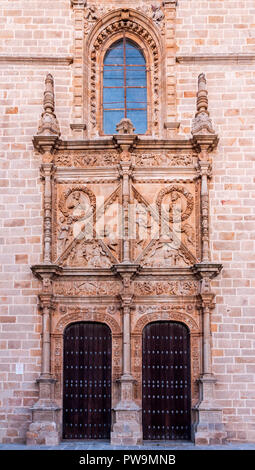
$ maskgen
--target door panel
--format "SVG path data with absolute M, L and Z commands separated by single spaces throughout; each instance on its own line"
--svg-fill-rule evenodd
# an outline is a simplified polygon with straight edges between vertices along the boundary
M 111 331 L 107 325 L 99 323 L 87 322 L 71 324 L 65 331 L 64 340 L 64 366 L 63 389 L 63 438 L 70 439 L 105 439 L 110 437 L 111 417 Z
M 191 411 L 190 374 L 190 343 L 189 332 L 185 325 L 175 322 L 156 322 L 147 325 L 143 331 L 143 364 L 142 385 L 143 407 L 143 429 L 144 439 L 155 440 L 177 440 L 182 439 L 189 440 L 191 431 L 190 427 Z

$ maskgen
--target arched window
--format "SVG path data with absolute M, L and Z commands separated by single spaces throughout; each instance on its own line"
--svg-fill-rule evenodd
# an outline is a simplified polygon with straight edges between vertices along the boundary
M 136 134 L 144 134 L 147 129 L 147 91 L 146 62 L 143 54 L 139 46 L 124 36 L 122 39 L 116 42 L 110 47 L 105 56 L 103 68 L 103 130 L 105 134 L 116 134 L 116 126 L 122 118 L 129 118 L 134 125 Z

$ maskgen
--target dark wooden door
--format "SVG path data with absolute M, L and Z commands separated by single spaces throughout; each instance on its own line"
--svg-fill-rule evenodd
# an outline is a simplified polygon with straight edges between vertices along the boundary
M 177 440 L 182 439 L 189 440 L 191 437 L 191 430 L 190 426 L 191 412 L 190 371 L 190 347 L 189 332 L 185 325 L 176 322 L 156 322 L 147 325 L 144 329 L 143 334 L 143 371 L 142 378 L 143 414 L 143 433 L 144 439 L 151 440 Z
M 107 325 L 99 323 L 85 322 L 71 324 L 65 331 L 64 340 L 64 363 L 63 392 L 63 437 L 67 439 L 105 439 L 110 437 L 111 417 L 111 331 Z

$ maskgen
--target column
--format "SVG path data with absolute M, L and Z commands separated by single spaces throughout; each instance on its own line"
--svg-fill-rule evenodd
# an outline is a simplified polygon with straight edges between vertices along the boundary
M 122 292 L 120 296 L 122 312 L 123 338 L 123 348 L 122 375 L 118 381 L 120 386 L 120 399 L 113 411 L 113 424 L 111 436 L 111 443 L 122 445 L 136 445 L 142 443 L 142 429 L 141 408 L 134 402 L 134 385 L 135 381 L 131 372 L 131 314 L 133 306 L 133 283 L 132 278 L 138 267 L 134 265 L 121 263 L 115 266 L 115 271 L 121 275 L 123 286 Z
M 51 252 L 52 246 L 52 180 L 55 169 L 53 163 L 43 163 L 41 167 L 41 173 L 43 178 L 45 182 L 44 193 L 44 247 L 43 262 L 46 264 L 50 264 L 52 260 L 52 256 Z
M 201 172 L 201 224 L 202 246 L 202 262 L 208 262 L 210 259 L 209 235 L 209 206 L 208 183 L 208 177 L 210 165 L 208 160 L 204 161 L 200 161 L 199 164 Z
M 39 398 L 32 408 L 32 422 L 26 435 L 26 441 L 28 445 L 36 445 L 40 444 L 51 445 L 58 445 L 60 441 L 60 411 L 61 409 L 54 400 L 54 388 L 56 380 L 52 377 L 51 370 L 51 354 L 50 345 L 51 323 L 51 314 L 54 307 L 51 293 L 43 293 L 39 296 L 42 315 L 42 353 L 41 374 L 37 382 L 39 386 Z

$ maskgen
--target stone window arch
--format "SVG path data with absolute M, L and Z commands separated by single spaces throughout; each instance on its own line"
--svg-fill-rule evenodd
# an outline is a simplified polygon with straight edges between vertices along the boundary
M 127 39 L 137 45 L 143 53 L 146 63 L 147 85 L 147 94 L 150 98 L 147 104 L 147 124 L 146 135 L 160 136 L 162 124 L 164 121 L 165 106 L 164 105 L 166 92 L 163 53 L 162 52 L 161 38 L 152 21 L 141 13 L 131 9 L 126 12 L 122 10 L 116 10 L 106 15 L 96 23 L 86 38 L 85 54 L 87 58 L 87 65 L 85 68 L 85 89 L 87 90 L 85 94 L 85 119 L 87 123 L 88 133 L 90 137 L 105 135 L 103 131 L 103 66 L 104 58 L 109 48 L 118 41 L 123 39 L 124 34 Z

